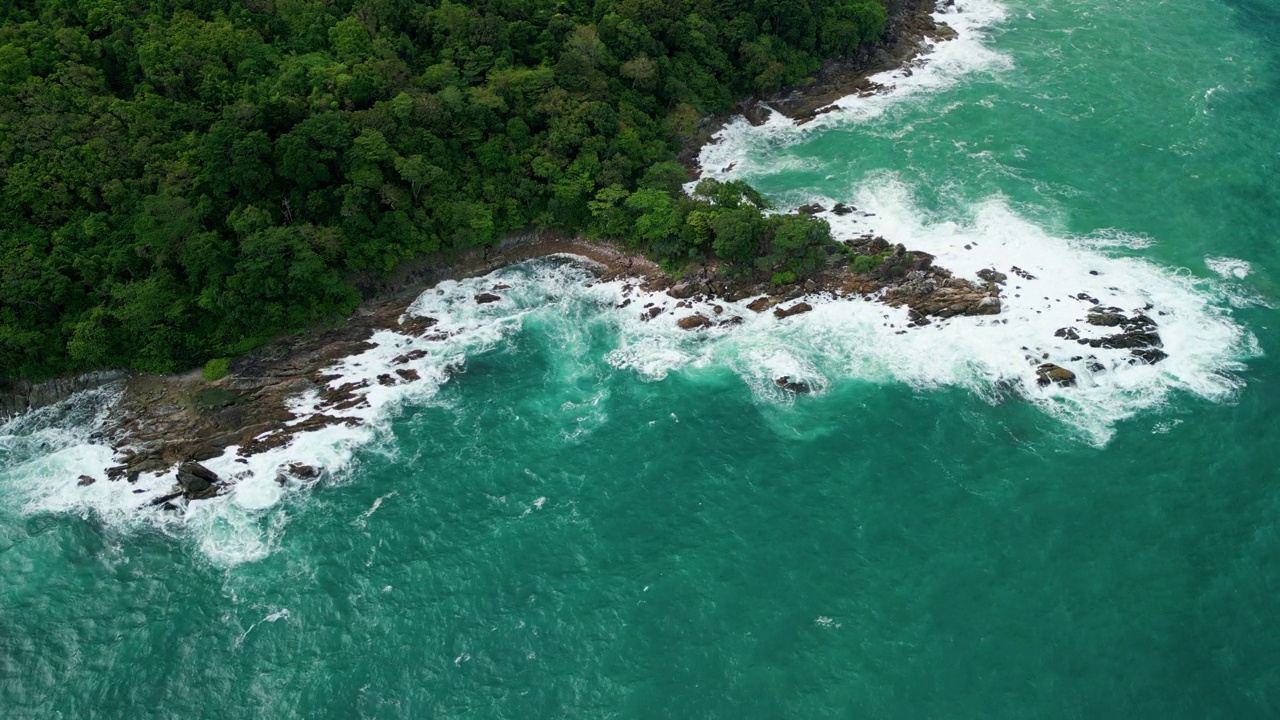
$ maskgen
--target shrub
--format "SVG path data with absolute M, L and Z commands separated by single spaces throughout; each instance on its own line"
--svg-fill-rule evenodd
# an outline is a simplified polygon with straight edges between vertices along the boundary
M 229 371 L 230 358 L 214 358 L 206 362 L 202 371 L 203 378 L 208 381 L 215 381 L 227 375 Z
M 850 270 L 856 274 L 863 274 L 872 272 L 878 269 L 883 261 L 882 255 L 856 255 L 851 259 Z

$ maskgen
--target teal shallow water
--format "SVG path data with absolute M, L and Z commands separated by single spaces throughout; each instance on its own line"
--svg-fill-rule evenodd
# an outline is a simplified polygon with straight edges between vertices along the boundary
M 933 238 L 953 227 L 989 245 L 993 221 L 1066 260 L 1084 251 L 1145 259 L 1189 283 L 1186 306 L 1207 302 L 1248 336 L 1187 332 L 1177 348 L 1220 347 L 1193 362 L 1171 358 L 1177 379 L 1140 374 L 1081 393 L 1124 390 L 1135 399 L 1120 410 L 1099 400 L 1078 406 L 1009 389 L 989 367 L 938 361 L 948 344 L 898 346 L 891 330 L 839 334 L 820 310 L 785 334 L 744 325 L 745 336 L 698 343 L 636 328 L 585 290 L 536 297 L 551 304 L 463 347 L 467 372 L 406 404 L 329 480 L 238 512 L 158 525 L 91 505 L 55 504 L 39 489 L 82 452 L 68 420 L 9 426 L 0 451 L 0 707 L 5 717 L 348 717 L 533 718 L 1090 717 L 1261 718 L 1280 715 L 1280 639 L 1274 632 L 1280 583 L 1280 402 L 1274 310 L 1277 258 L 1277 12 L 1257 3 L 1015 0 L 934 86 L 803 133 L 771 129 L 733 134 L 719 149 L 741 161 L 735 170 L 784 203 L 849 198 L 878 215 L 858 221 Z M 779 367 L 817 381 L 824 392 L 793 399 L 769 391 Z M 575 274 L 513 269 L 548 286 Z

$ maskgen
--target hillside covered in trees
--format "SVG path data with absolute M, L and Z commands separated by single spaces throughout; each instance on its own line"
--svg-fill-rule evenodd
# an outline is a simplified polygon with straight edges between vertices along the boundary
M 763 215 L 764 199 L 743 184 L 704 182 L 692 198 L 679 191 L 686 173 L 674 160 L 681 140 L 706 113 L 730 109 L 733 100 L 802 80 L 825 58 L 844 56 L 884 32 L 885 0 L 327 0 L 17 0 L 0 8 L 0 378 L 34 378 L 104 366 L 170 372 L 245 350 L 280 333 L 345 314 L 360 300 L 351 278 L 386 273 L 408 258 L 492 244 L 523 229 L 556 229 L 619 241 L 677 268 L 692 259 L 717 257 L 733 268 L 788 278 L 815 269 L 831 236 L 825 223 L 799 216 Z

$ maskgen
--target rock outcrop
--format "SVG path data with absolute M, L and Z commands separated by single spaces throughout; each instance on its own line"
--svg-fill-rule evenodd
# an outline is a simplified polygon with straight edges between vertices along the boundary
M 48 406 L 67 398 L 76 393 L 101 387 L 108 384 L 125 380 L 126 374 L 121 371 L 100 371 L 74 376 L 58 378 L 38 383 L 22 381 L 0 381 L 0 420 L 17 415 L 30 410 Z
M 792 379 L 791 376 L 782 376 L 774 380 L 775 386 L 788 392 L 799 394 L 804 394 L 810 392 L 810 388 L 806 383 Z
M 1038 384 L 1042 386 L 1047 386 L 1053 384 L 1065 387 L 1075 385 L 1077 379 L 1075 373 L 1052 363 L 1044 363 L 1038 367 L 1036 371 Z
M 774 310 L 774 314 L 777 318 L 782 319 L 809 312 L 813 310 L 812 306 L 805 302 L 801 302 L 786 308 L 778 308 Z
M 206 499 L 216 495 L 221 481 L 218 475 L 209 470 L 199 463 L 194 461 L 189 461 L 182 464 L 179 468 L 177 476 L 177 482 L 188 500 Z
M 1156 364 L 1169 356 L 1161 349 L 1163 345 L 1156 322 L 1144 313 L 1151 308 L 1145 308 L 1129 317 L 1121 309 L 1113 307 L 1095 307 L 1089 311 L 1086 323 L 1096 327 L 1119 328 L 1119 332 L 1095 338 L 1081 337 L 1075 328 L 1060 330 L 1061 336 L 1076 340 L 1080 344 L 1094 348 L 1127 349 L 1133 360 L 1149 364 Z
M 701 314 L 695 314 L 681 319 L 677 321 L 677 325 L 680 329 L 687 330 L 694 330 L 708 327 L 712 325 L 712 321 L 708 318 Z

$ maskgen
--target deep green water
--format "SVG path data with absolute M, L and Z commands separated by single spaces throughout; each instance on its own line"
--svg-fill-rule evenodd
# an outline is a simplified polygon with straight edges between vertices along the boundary
M 963 266 L 968 253 L 1007 253 L 1068 293 L 1092 281 L 1155 300 L 1170 359 L 1155 367 L 1114 367 L 1070 391 L 1036 389 L 1018 347 L 1044 340 L 1032 305 L 1010 299 L 1010 326 L 966 324 L 896 336 L 873 306 L 823 307 L 786 325 L 755 317 L 733 332 L 694 337 L 613 309 L 617 287 L 593 286 L 571 265 L 536 263 L 426 299 L 424 311 L 471 329 L 424 361 L 425 389 L 385 399 L 376 435 L 319 438 L 297 451 L 334 469 L 317 487 L 278 490 L 265 471 L 231 496 L 160 521 L 117 483 L 75 488 L 75 475 L 107 458 L 85 440 L 99 396 L 0 427 L 0 718 L 352 718 L 1267 718 L 1280 716 L 1280 350 L 1275 329 L 1280 227 L 1280 12 L 1263 2 L 986 0 L 974 4 L 988 26 L 905 83 L 907 89 L 804 130 L 735 128 L 709 156 L 786 204 L 844 199 L 875 215 L 836 223 L 843 234 L 874 228 Z M 500 305 L 464 308 L 475 287 L 500 280 L 515 286 Z M 820 392 L 793 398 L 771 387 L 780 373 L 804 378 Z M 429 374 L 453 360 L 467 370 L 447 382 Z

